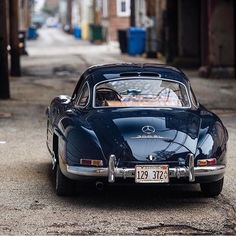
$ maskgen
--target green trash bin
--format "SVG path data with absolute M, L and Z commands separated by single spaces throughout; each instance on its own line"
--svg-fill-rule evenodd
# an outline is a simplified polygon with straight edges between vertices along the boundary
M 90 24 L 90 42 L 93 43 L 97 41 L 103 41 L 103 33 L 102 26 L 100 25 Z

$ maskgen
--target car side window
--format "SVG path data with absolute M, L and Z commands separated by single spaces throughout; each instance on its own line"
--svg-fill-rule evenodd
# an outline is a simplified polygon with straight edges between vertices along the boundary
M 83 85 L 83 86 L 81 90 L 78 95 L 78 97 L 75 104 L 77 106 L 82 107 L 82 108 L 87 106 L 89 101 L 90 94 L 89 90 L 89 86 L 87 82 Z

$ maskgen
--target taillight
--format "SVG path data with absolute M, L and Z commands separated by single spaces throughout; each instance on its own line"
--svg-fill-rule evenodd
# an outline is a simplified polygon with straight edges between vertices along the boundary
M 214 158 L 210 159 L 207 160 L 207 165 L 216 165 L 217 164 L 217 160 Z
M 80 165 L 89 166 L 103 166 L 103 161 L 102 160 L 98 160 L 86 159 L 80 159 Z
M 210 166 L 218 164 L 217 163 L 217 162 L 216 158 L 210 158 L 212 159 L 208 159 L 198 160 L 197 165 L 200 166 Z
M 207 166 L 207 160 L 198 160 L 197 165 L 200 166 Z

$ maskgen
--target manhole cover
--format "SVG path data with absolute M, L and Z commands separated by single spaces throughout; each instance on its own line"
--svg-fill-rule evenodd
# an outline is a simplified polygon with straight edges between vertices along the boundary
M 9 118 L 13 115 L 10 113 L 4 112 L 0 112 L 0 118 Z

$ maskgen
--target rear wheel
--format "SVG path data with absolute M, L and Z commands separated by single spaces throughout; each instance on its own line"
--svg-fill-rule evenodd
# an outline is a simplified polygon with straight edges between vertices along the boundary
M 61 171 L 59 164 L 57 164 L 56 169 L 56 187 L 55 185 L 56 190 L 56 194 L 59 196 L 68 196 L 73 195 L 75 188 L 75 182 L 72 180 L 71 180 L 64 176 L 62 172 Z
M 201 190 L 204 194 L 205 196 L 209 197 L 213 197 L 218 196 L 221 192 L 223 188 L 223 186 L 224 178 L 223 178 L 219 180 L 214 182 L 208 183 L 202 183 L 200 184 Z

